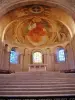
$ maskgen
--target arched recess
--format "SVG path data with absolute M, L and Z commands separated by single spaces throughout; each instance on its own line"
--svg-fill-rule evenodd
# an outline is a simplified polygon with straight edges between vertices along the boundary
M 70 70 L 75 70 L 75 56 L 74 49 L 72 43 L 73 42 L 71 42 L 67 44 L 65 48 L 67 52 L 67 56 L 68 68 Z
M 67 62 L 66 61 L 66 52 L 65 48 L 61 47 L 63 46 L 58 46 L 59 47 L 56 47 L 55 52 L 55 56 L 54 56 L 56 64 L 57 63 Z
M 70 27 L 66 24 L 64 24 L 66 23 L 60 20 L 56 20 L 60 23 L 62 23 L 62 25 L 64 25 L 66 29 L 67 29 L 69 33 L 71 38 L 74 36 L 74 31 L 73 33 L 71 28 L 70 30 Z M 70 38 L 70 40 L 71 40 L 71 39 Z
M 54 48 L 54 63 L 53 70 L 56 71 L 61 71 L 59 72 L 63 71 L 62 72 L 66 70 L 68 70 L 68 66 L 67 57 L 67 52 L 64 46 L 62 45 L 60 45 Z
M 40 50 L 33 50 L 31 53 L 31 63 L 34 64 L 43 64 L 44 63 L 44 59 L 43 52 Z
M 10 64 L 19 64 L 19 54 L 16 50 L 15 47 L 13 47 L 10 52 Z

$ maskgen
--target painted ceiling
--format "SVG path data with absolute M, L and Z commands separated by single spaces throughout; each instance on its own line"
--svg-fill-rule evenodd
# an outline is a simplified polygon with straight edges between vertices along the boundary
M 49 46 L 55 44 L 66 42 L 66 41 L 70 41 L 71 37 L 71 36 L 68 26 L 67 28 L 67 24 L 66 26 L 63 21 L 62 21 L 65 14 L 63 10 L 60 9 L 60 10 L 46 6 L 40 5 L 29 5 L 31 6 L 22 7 L 14 10 L 8 13 L 6 16 L 10 16 L 11 17 L 11 21 L 7 24 L 3 32 L 3 40 L 8 43 L 17 45 L 18 46 L 22 45 L 20 46 L 36 47 L 42 47 Z

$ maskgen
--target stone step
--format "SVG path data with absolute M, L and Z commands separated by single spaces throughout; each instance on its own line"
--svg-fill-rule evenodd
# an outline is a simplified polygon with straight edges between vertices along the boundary
M 11 88 L 19 88 L 17 87 L 23 88 L 27 88 L 25 87 L 29 88 L 27 87 L 31 88 L 29 87 L 34 88 L 39 88 L 37 87 L 41 88 L 39 87 L 43 88 L 47 88 L 52 87 L 52 88 L 56 87 L 60 88 L 58 87 L 75 87 L 75 84 L 54 84 L 56 85 L 50 84 L 51 85 L 47 84 L 49 85 L 44 84 L 40 85 L 42 84 L 34 85 L 36 84 L 32 85 L 32 84 L 27 85 L 29 84 L 25 85 L 26 84 L 22 85 L 21 84 L 17 85 L 19 84 L 14 85 L 6 84 L 8 85 L 4 84 L 6 85 L 0 85 L 0 88 L 6 88 L 4 87 Z
M 52 82 L 46 81 L 39 81 L 35 82 L 37 81 L 32 82 L 34 81 L 29 82 L 31 81 L 27 81 L 23 80 L 25 81 L 18 81 L 20 82 L 16 81 L 9 81 L 5 82 L 7 81 L 3 82 L 1 80 L 0 84 L 5 83 L 9 83 L 9 82 L 13 84 L 16 83 L 17 84 L 18 83 L 23 84 L 21 83 L 25 84 L 24 83 L 26 84 L 29 83 L 33 84 L 32 83 L 36 84 L 37 82 L 37 84 L 40 83 L 40 84 L 45 83 L 61 83 L 59 84 L 64 83 L 75 83 L 75 82 L 71 81 L 67 82 L 69 81 L 62 81 L 64 82 L 58 81 L 50 81 Z
M 37 76 L 33 77 L 32 75 L 30 76 L 24 76 L 26 77 L 22 76 L 17 76 L 11 77 L 13 76 L 9 77 L 4 77 L 4 79 L 8 78 L 8 79 L 12 78 L 17 79 L 15 78 L 20 79 L 29 79 L 27 78 L 36 79 L 55 79 L 53 80 L 58 79 L 64 79 L 69 78 L 67 79 L 74 78 L 75 78 L 75 77 L 58 77 L 46 76 L 47 77 L 43 76 Z M 0 79 L 3 79 L 1 76 Z
M 57 85 L 62 84 L 60 85 L 65 84 L 75 84 L 75 82 L 69 82 L 65 81 L 67 82 L 0 82 L 0 85 L 6 85 L 4 84 L 9 85 L 31 85 L 29 84 L 34 85 L 50 85 L 53 84 L 51 85 L 59 84 Z
M 41 71 L 37 72 L 38 71 L 34 72 L 15 72 L 15 76 L 16 75 L 55 75 L 53 74 L 57 75 L 61 74 L 59 75 L 64 75 L 66 74 L 63 72 L 50 72 L 52 71 L 48 72 L 49 71 L 45 72 L 39 72 Z M 73 73 L 65 73 L 67 74 L 71 74 Z M 14 73 L 10 73 L 13 75 Z M 74 74 L 75 74 L 74 72 L 73 75 Z
M 70 79 L 72 80 L 68 79 L 63 80 L 65 79 L 59 80 L 52 80 L 48 79 L 50 80 L 44 79 L 37 79 L 39 80 L 35 79 L 34 80 L 32 79 L 33 80 L 26 79 L 22 80 L 18 79 L 20 80 L 12 79 L 8 80 L 10 79 L 6 80 L 5 78 L 4 80 L 0 80 L 0 82 L 68 82 L 66 81 L 70 82 L 73 81 L 71 82 L 75 82 L 75 79 Z
M 43 79 L 38 79 L 36 78 L 36 79 L 31 78 L 31 79 L 22 79 L 22 78 L 20 79 L 20 78 L 18 79 L 18 78 L 13 78 L 11 77 L 10 79 L 8 78 L 8 80 L 6 78 L 4 79 L 4 78 L 0 79 L 0 81 L 23 81 L 26 80 L 26 81 L 71 81 L 72 80 L 72 81 L 75 81 L 74 79 L 75 79 L 75 78 L 48 79 L 47 78 L 45 79 L 43 78 Z M 11 79 L 12 78 L 12 79 Z
M 57 84 L 61 83 L 59 84 L 64 83 L 62 84 L 67 83 L 73 83 L 74 85 L 75 81 L 70 80 L 72 81 L 67 80 L 69 81 L 41 81 L 43 80 L 39 81 L 41 80 L 37 81 L 25 81 L 27 80 L 21 81 L 13 81 L 9 80 L 11 81 L 0 81 L 0 84 L 6 84 L 4 83 L 8 84 L 6 83 L 18 84 L 16 83 L 22 84 L 20 83 L 25 84 L 23 83 L 28 84 L 26 83 L 31 84 L 29 83 L 33 84 L 37 84 L 39 83 L 42 84 L 42 83 L 46 84 L 44 83 L 49 84 L 47 83 L 51 84 L 49 83 L 53 84 L 51 83 L 55 84 L 59 83 Z
M 52 96 L 52 94 L 60 96 L 58 95 L 63 94 L 63 97 L 65 93 L 68 97 L 69 93 L 71 95 L 72 94 L 73 95 L 74 94 L 75 96 L 75 90 L 55 90 L 53 91 L 0 91 L 0 94 L 1 96 L 4 95 L 2 96 L 7 95 L 9 96 L 10 95 L 11 96 L 16 95 L 21 96 L 19 95 L 23 96 L 22 95 L 28 96 L 27 95 L 31 96 L 30 95 L 36 96 L 34 95 L 43 95 L 41 96 L 45 95 L 43 96 L 47 95 Z
M 42 78 L 55 79 L 59 79 L 63 78 L 61 79 L 70 78 L 75 78 L 75 75 L 74 77 L 75 73 L 73 76 L 70 75 L 64 76 L 61 77 L 60 73 L 59 76 L 53 75 L 55 76 L 49 76 L 51 75 L 47 76 L 41 75 L 43 76 L 39 75 L 40 76 L 33 75 L 35 76 L 31 75 L 9 75 L 11 76 L 4 75 L 2 76 L 0 73 L 0 79 L 3 79 L 3 76 L 5 78 L 12 78 L 10 77 L 15 78 L 21 79 L 22 77 L 22 79 L 31 78 L 39 78 L 37 79 Z
M 62 72 L 57 72 L 51 71 L 53 72 L 49 71 L 50 72 L 46 71 L 42 72 L 38 71 L 39 72 L 36 71 L 34 72 L 19 72 L 11 73 L 12 75 L 16 74 L 14 75 L 31 75 L 29 74 L 36 75 L 34 74 L 38 75 L 41 74 L 42 75 L 49 74 L 53 75 L 56 74 L 54 75 L 58 74 L 56 75 L 62 74 L 60 75 L 64 75 L 66 74 Z M 71 73 L 65 73 L 67 74 L 73 74 Z M 7 75 L 9 75 L 8 73 Z M 3 75 L 3 74 L 2 73 L 2 75 Z
M 63 95 L 61 96 L 74 95 L 75 97 L 75 74 L 69 74 L 61 73 L 63 74 L 59 73 L 38 73 L 40 72 L 36 73 L 30 73 L 26 72 L 28 73 L 18 73 L 7 75 L 0 75 L 0 96 L 21 96 L 19 97 L 24 96 L 58 96 Z
M 52 83 L 53 84 L 49 83 L 40 83 L 42 84 L 38 83 L 34 84 L 35 83 L 20 83 L 22 84 L 18 83 L 13 83 L 15 84 L 11 83 L 3 83 L 5 84 L 0 84 L 1 85 L 50 85 L 48 86 L 53 85 L 54 87 L 55 83 L 54 84 Z M 74 85 L 75 83 L 60 83 L 62 84 L 58 83 L 57 84 L 62 86 L 63 84 L 65 85 L 69 84 L 67 85 Z
M 41 97 L 41 98 L 44 98 L 44 97 L 60 97 L 61 98 L 62 97 L 63 98 L 63 97 L 66 97 L 66 96 L 69 97 L 70 96 L 72 100 L 73 100 L 72 97 L 74 97 L 75 96 L 75 93 L 66 93 L 66 94 L 61 93 L 59 94 L 57 93 L 57 94 L 35 94 L 35 95 L 34 94 L 31 95 L 31 94 L 21 94 L 22 95 L 14 94 L 14 95 L 12 94 L 12 95 L 8 95 L 8 94 L 1 94 L 0 97 L 11 98 L 12 97 L 12 98 L 16 98 L 17 97 L 17 98 L 20 98 L 23 97 L 24 98 L 25 97 L 25 98 L 28 97 L 28 98 Z M 5 99 L 2 99 L 2 100 L 5 100 Z M 15 99 L 13 99 L 13 100 L 15 100 Z M 12 100 L 12 99 L 11 99 Z M 16 99 L 17 100 L 17 99 Z M 29 100 L 29 99 L 28 100 Z
M 74 78 L 73 80 L 41 80 L 43 79 L 39 80 L 28 80 L 30 79 L 26 80 L 19 80 L 21 79 L 17 80 L 13 79 L 15 80 L 0 80 L 0 82 L 68 82 L 66 81 L 70 82 L 73 81 L 71 82 L 75 82 Z
M 20 79 L 22 78 L 23 79 L 31 78 L 34 79 L 32 78 L 36 79 L 37 77 L 37 79 L 41 78 L 54 79 L 60 79 L 63 78 L 61 79 L 71 78 L 75 78 L 75 76 L 73 77 L 68 76 L 66 77 L 67 76 L 63 77 L 56 76 L 58 77 L 54 76 L 56 77 L 52 76 L 54 77 L 50 76 L 39 76 L 41 75 L 37 76 L 31 76 L 33 75 L 29 76 L 10 76 L 10 77 L 6 76 L 3 78 L 5 78 L 9 77 L 8 78 L 12 77 Z M 2 78 L 3 77 L 0 77 L 1 80 Z
M 51 91 L 64 90 L 69 90 L 67 91 L 71 90 L 75 90 L 75 87 L 55 87 L 43 88 L 42 87 L 38 88 L 28 88 L 30 87 L 26 88 L 28 87 L 24 88 L 18 88 L 20 87 L 16 88 L 7 88 L 3 87 L 5 88 L 0 88 L 0 91 Z

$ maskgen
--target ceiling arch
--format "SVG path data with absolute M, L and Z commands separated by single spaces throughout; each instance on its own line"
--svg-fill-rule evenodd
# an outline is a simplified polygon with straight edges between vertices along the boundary
M 11 19 L 4 29 L 3 33 L 2 40 L 6 42 L 4 43 L 8 43 L 24 46 L 34 47 L 39 46 L 37 47 L 42 46 L 40 47 L 48 46 L 52 44 L 55 44 L 60 42 L 61 43 L 66 41 L 70 41 L 70 40 L 73 35 L 71 31 L 70 33 L 71 29 L 70 24 L 68 26 L 68 23 L 66 19 L 69 18 L 69 21 L 74 21 L 61 9 L 48 7 L 48 6 L 41 5 L 37 5 L 38 8 L 36 10 L 35 6 L 31 5 L 29 6 L 23 7 L 19 9 L 13 10 L 13 11 L 8 13 L 7 16 L 10 16 L 9 20 L 10 19 Z M 32 8 L 34 7 L 35 9 Z M 12 15 L 12 20 L 11 18 Z M 64 16 L 64 20 L 63 18 Z M 66 28 L 69 27 L 70 28 Z
M 71 15 L 74 19 L 75 15 L 74 17 L 75 8 L 73 4 L 75 2 L 72 0 L 72 2 L 69 1 L 71 0 L 67 1 L 69 0 L 61 0 L 63 1 L 57 0 L 43 0 L 45 1 L 40 0 L 36 1 L 38 0 L 12 0 L 14 1 L 9 0 L 5 1 L 7 0 L 1 0 L 0 5 L 1 5 L 0 8 L 0 17 L 5 16 L 6 14 L 10 16 L 10 14 L 7 14 L 13 12 L 15 10 L 19 7 L 21 7 L 19 8 L 25 7 L 29 5 L 40 5 L 38 4 L 45 6 L 49 6 L 47 7 L 52 8 L 57 9 L 55 8 L 61 9 L 61 7 L 63 11 L 63 9 L 66 10 L 67 14 Z M 75 32 L 74 26 L 74 22 L 70 17 L 70 21 L 72 21 L 71 26 L 70 24 L 67 20 L 63 21 L 63 17 L 60 18 L 60 17 L 55 16 L 56 15 L 54 14 L 52 15 L 50 16 L 49 14 L 49 18 L 52 20 L 48 20 L 48 18 L 44 18 L 42 17 L 39 19 L 43 19 L 47 21 L 48 21 L 49 25 L 50 27 L 51 25 L 51 30 L 55 30 L 54 36 L 52 33 L 53 39 L 51 36 L 51 39 L 47 37 L 45 37 L 46 39 L 46 41 L 42 39 L 43 42 L 36 43 L 34 43 L 28 36 L 27 40 L 30 42 L 27 42 L 27 45 L 22 45 L 25 46 L 27 46 L 28 45 L 32 47 L 38 46 L 45 47 L 43 46 L 47 46 L 49 45 L 54 43 L 52 42 L 56 43 L 60 40 L 61 40 L 65 41 L 64 40 L 66 36 L 66 34 L 62 34 L 64 35 L 60 34 L 60 36 L 57 31 L 55 29 L 58 29 L 56 28 L 60 26 L 56 24 L 59 23 L 60 23 L 61 28 L 62 27 L 65 27 L 66 32 L 68 33 L 67 36 L 68 38 L 65 39 L 71 40 L 70 39 L 69 37 L 71 36 L 72 37 Z M 8 21 L 8 22 L 5 26 L 4 28 L 1 36 L 2 40 L 2 41 L 6 40 L 4 41 L 8 43 L 11 42 L 11 44 L 21 46 L 20 43 L 23 44 L 22 39 L 25 43 L 26 44 L 26 42 L 23 37 L 24 36 L 20 37 L 19 38 L 20 33 L 19 35 L 20 27 L 21 27 L 22 28 L 21 26 L 25 25 L 25 21 L 27 21 L 22 18 L 23 17 L 25 18 L 25 14 L 24 16 L 18 16 L 21 14 L 16 15 L 17 13 L 14 15 L 19 17 L 13 17 L 13 15 L 11 21 Z M 10 27 L 12 27 L 12 23 L 13 24 L 16 23 L 16 31 L 17 35 L 16 33 L 15 36 L 13 38 L 15 41 L 15 43 L 12 43 L 12 39 L 11 38 L 9 39 L 8 40 L 7 36 L 9 37 L 9 36 L 11 37 L 13 33 L 11 33 Z M 10 36 L 9 34 L 7 35 L 7 30 L 9 31 L 8 33 L 10 32 Z M 34 24 L 38 25 L 34 22 L 32 26 L 34 26 Z M 65 37 L 62 39 L 59 38 L 61 37 L 63 37 L 61 36 Z M 55 21 L 54 17 L 57 19 Z M 64 16 L 66 15 L 63 12 Z M 34 37 L 34 41 L 36 42 L 35 39 Z M 39 41 L 39 39 L 36 40 Z M 66 16 L 65 19 L 67 18 Z M 15 19 L 18 18 L 17 20 Z M 28 20 L 31 18 L 27 19 Z M 19 42 L 16 41 L 18 40 Z M 22 19 L 22 23 L 21 21 Z M 64 22 L 66 21 L 66 23 Z M 72 26 L 73 24 L 73 28 Z M 16 39 L 15 38 L 16 35 Z M 61 42 L 63 41 L 59 41 Z M 58 15 L 58 12 L 57 13 Z M 55 28 L 54 27 L 55 25 Z M 15 31 L 15 28 L 14 29 Z M 9 41 L 6 41 L 7 40 Z
M 71 0 L 43 0 L 45 1 L 41 0 L 36 1 L 38 0 L 12 0 L 14 1 L 10 0 L 1 0 L 0 3 L 0 16 L 4 15 L 5 14 L 11 10 L 12 10 L 19 7 L 31 4 L 40 4 L 38 3 L 49 6 L 56 7 L 58 6 L 63 8 L 64 9 L 74 17 L 75 17 L 74 15 L 75 9 L 75 5 L 74 7 L 75 1 L 73 0 L 69 1 Z

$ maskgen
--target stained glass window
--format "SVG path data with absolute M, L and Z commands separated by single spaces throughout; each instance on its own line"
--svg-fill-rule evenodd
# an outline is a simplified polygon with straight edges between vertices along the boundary
M 40 52 L 37 52 L 33 53 L 33 63 L 42 63 L 42 54 Z
M 14 64 L 18 64 L 18 59 L 19 53 L 15 51 L 12 50 L 10 53 L 10 63 Z
M 63 48 L 59 49 L 57 51 L 57 61 L 60 62 L 65 62 L 65 52 Z

